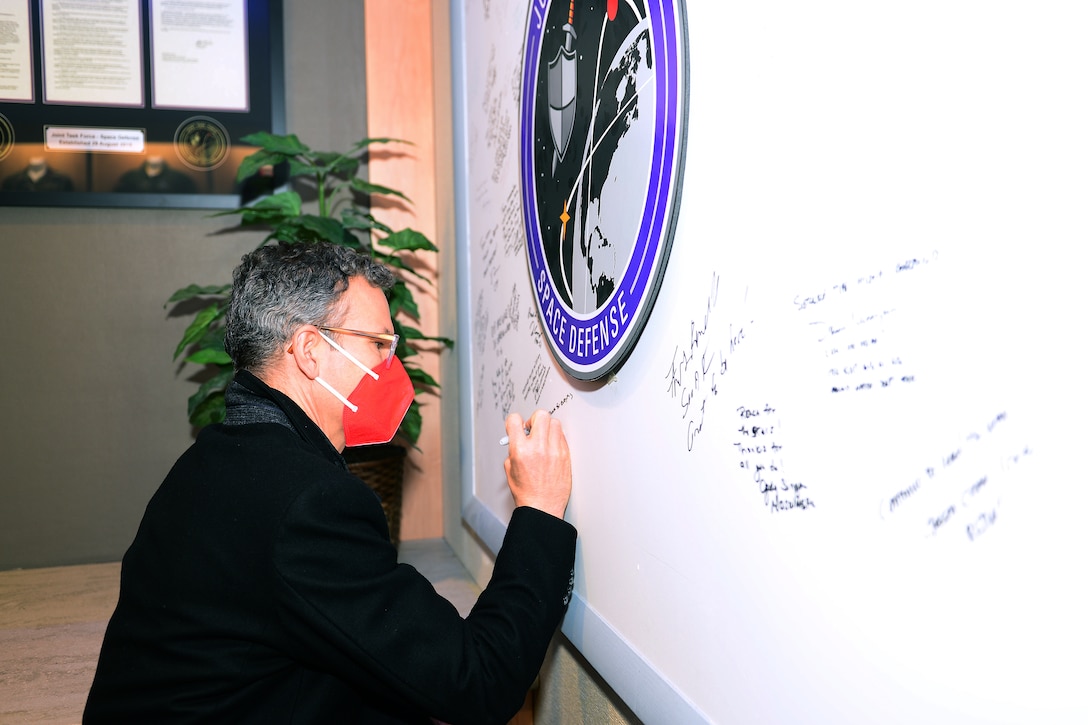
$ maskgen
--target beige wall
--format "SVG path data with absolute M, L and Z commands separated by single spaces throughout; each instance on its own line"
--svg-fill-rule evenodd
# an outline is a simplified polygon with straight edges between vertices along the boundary
M 191 438 L 184 406 L 194 386 L 175 374 L 171 355 L 187 321 L 168 318 L 163 303 L 175 289 L 197 280 L 219 281 L 246 246 L 240 237 L 209 237 L 221 224 L 193 211 L 13 208 L 0 208 L 0 243 L 4 248 L 0 271 L 0 302 L 7 353 L 0 357 L 0 396 L 3 412 L 0 435 L 0 502 L 0 570 L 118 559 L 132 539 L 146 501 Z

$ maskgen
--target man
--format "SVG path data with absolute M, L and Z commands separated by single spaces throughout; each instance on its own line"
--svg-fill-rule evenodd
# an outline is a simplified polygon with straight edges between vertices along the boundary
M 246 256 L 236 270 L 225 344 L 238 372 L 227 394 L 226 422 L 206 428 L 176 464 L 150 502 L 134 542 L 123 559 L 120 599 L 107 631 L 84 715 L 84 723 L 431 723 L 504 723 L 519 709 L 569 600 L 576 533 L 562 518 L 572 485 L 569 452 L 560 423 L 539 410 L 527 421 L 512 413 L 505 424 L 511 439 L 505 474 L 516 505 L 489 584 L 465 620 L 410 566 L 398 565 L 378 497 L 349 472 L 340 454 L 345 445 L 393 433 L 406 408 L 403 369 L 392 353 L 396 343 L 384 291 L 394 281 L 389 270 L 344 247 L 317 245 L 267 245 Z
M 6 177 L 0 185 L 0 190 L 7 192 L 69 192 L 74 191 L 74 183 L 70 177 L 55 170 L 49 166 L 44 156 L 35 156 L 30 158 L 26 167 L 22 170 Z
M 193 179 L 185 173 L 175 169 L 166 164 L 162 156 L 155 155 L 149 157 L 138 166 L 123 173 L 114 187 L 114 192 L 125 193 L 166 193 L 189 194 L 197 193 L 197 186 Z

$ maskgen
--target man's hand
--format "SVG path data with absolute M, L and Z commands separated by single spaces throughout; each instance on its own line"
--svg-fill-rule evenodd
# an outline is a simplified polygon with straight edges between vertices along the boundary
M 541 409 L 533 414 L 527 424 L 518 413 L 511 413 L 506 420 L 506 431 L 509 438 L 509 454 L 504 464 L 508 485 L 517 506 L 531 506 L 562 519 L 570 495 L 572 484 L 572 475 L 569 449 L 560 422 Z

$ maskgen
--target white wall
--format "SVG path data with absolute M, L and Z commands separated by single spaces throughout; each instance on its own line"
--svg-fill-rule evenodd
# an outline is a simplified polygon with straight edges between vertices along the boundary
M 503 214 L 518 205 L 518 88 L 527 6 L 461 3 L 473 40 L 465 52 L 461 188 L 462 407 L 470 454 L 466 501 L 475 531 L 494 548 L 513 504 L 492 472 L 505 455 L 496 442 L 505 412 L 564 404 L 558 412 L 571 441 L 576 483 L 567 517 L 580 528 L 576 597 L 563 631 L 639 716 L 651 722 L 1077 722 L 1088 716 L 1077 689 L 1079 652 L 1088 642 L 1081 614 L 1088 601 L 1070 572 L 1079 569 L 1087 491 L 1079 482 L 1080 412 L 1088 401 L 1080 366 L 1079 268 L 1070 260 L 1088 232 L 1085 215 L 1088 103 L 1082 93 L 1088 50 L 1077 33 L 1087 18 L 1079 3 L 1005 4 L 930 2 L 903 6 L 782 1 L 753 4 L 689 2 L 690 106 L 687 165 L 675 241 L 658 302 L 633 355 L 609 382 L 578 383 L 565 376 L 541 338 L 522 240 Z

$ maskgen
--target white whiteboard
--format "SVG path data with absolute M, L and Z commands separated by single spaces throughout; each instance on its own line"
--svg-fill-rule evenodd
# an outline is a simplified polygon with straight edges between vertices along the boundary
M 657 304 L 633 353 L 614 378 L 590 385 L 566 378 L 543 342 L 527 274 L 518 181 L 518 92 L 528 3 L 454 0 L 453 11 L 465 519 L 495 549 L 513 507 L 501 473 L 503 420 L 508 411 L 556 410 L 571 443 L 576 481 L 567 517 L 579 530 L 576 596 L 562 629 L 639 717 L 649 723 L 1059 723 L 1087 721 L 1088 588 L 1083 584 L 1088 480 L 1080 460 L 1084 409 L 1082 266 L 1088 233 L 1088 6 L 1075 2 L 687 2 L 691 94 L 686 162 L 676 237 Z

